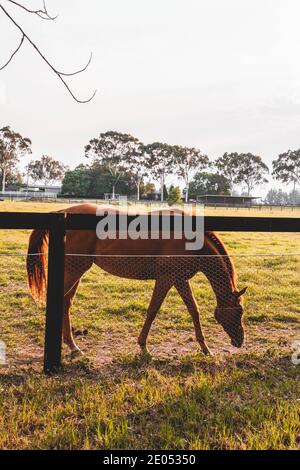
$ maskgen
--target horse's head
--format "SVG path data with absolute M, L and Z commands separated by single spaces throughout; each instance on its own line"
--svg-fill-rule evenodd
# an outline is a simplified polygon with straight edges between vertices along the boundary
M 235 291 L 227 298 L 222 300 L 222 305 L 217 305 L 215 312 L 215 317 L 218 323 L 220 324 L 231 339 L 232 345 L 239 348 L 243 345 L 244 339 L 244 330 L 242 317 L 243 313 L 242 295 L 244 294 L 247 288 L 247 287 L 239 291 Z

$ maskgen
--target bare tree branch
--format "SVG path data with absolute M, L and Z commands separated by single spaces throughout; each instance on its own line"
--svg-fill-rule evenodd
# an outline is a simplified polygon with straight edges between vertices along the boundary
M 32 10 L 20 3 L 16 1 L 12 0 L 7 0 L 8 2 L 13 4 L 19 7 L 29 13 L 30 13 L 34 14 L 38 16 L 42 19 L 47 20 L 54 20 L 58 17 L 57 16 L 53 17 L 49 15 L 47 9 L 46 5 L 45 0 L 43 0 L 43 10 L 39 9 L 40 10 Z
M 24 41 L 25 37 L 26 36 L 22 35 L 22 38 L 18 46 L 11 55 L 7 62 L 2 66 L 0 67 L 0 71 L 1 71 L 6 67 L 9 65 L 9 64 L 13 59 L 16 54 L 17 54 L 21 47 Z
M 96 91 L 93 93 L 91 97 L 85 100 L 81 100 L 77 98 L 63 77 L 64 76 L 70 77 L 79 74 L 83 72 L 87 69 L 91 62 L 92 58 L 92 53 L 86 65 L 81 69 L 74 72 L 69 73 L 61 72 L 54 67 L 41 51 L 39 48 L 25 32 L 22 28 L 5 8 L 0 4 L 0 8 L 3 12 L 21 33 L 22 37 L 21 41 L 18 47 L 13 53 L 5 65 L 0 68 L 0 71 L 4 69 L 11 62 L 13 58 L 20 49 L 25 39 L 28 41 L 28 42 L 42 59 L 55 74 L 62 83 L 74 100 L 79 103 L 88 103 L 95 97 Z M 13 0 L 5 0 L 24 10 L 28 13 L 35 14 L 43 19 L 49 19 L 53 20 L 57 17 L 51 17 L 48 13 L 45 0 L 43 0 L 43 10 L 30 10 L 25 6 L 20 3 Z

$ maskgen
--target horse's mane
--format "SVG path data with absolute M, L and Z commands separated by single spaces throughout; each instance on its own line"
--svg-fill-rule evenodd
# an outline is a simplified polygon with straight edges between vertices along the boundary
M 237 285 L 237 277 L 235 269 L 228 252 L 224 244 L 218 236 L 213 232 L 209 231 L 210 232 L 205 232 L 205 234 L 209 239 L 214 244 L 218 251 L 220 255 L 221 255 L 230 275 L 231 281 L 232 279 L 233 288 L 236 289 Z

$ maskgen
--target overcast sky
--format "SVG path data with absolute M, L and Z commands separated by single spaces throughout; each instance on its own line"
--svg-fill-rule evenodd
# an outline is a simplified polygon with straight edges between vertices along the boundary
M 87 72 L 70 80 L 71 87 L 79 97 L 86 98 L 95 88 L 99 91 L 92 103 L 81 105 L 74 102 L 56 78 L 29 46 L 25 46 L 9 67 L 0 74 L 0 126 L 7 124 L 33 140 L 33 158 L 48 154 L 74 167 L 85 160 L 83 149 L 90 138 L 108 130 L 116 130 L 133 134 L 145 142 L 160 141 L 198 147 L 213 159 L 227 151 L 250 152 L 261 155 L 268 165 L 280 152 L 300 147 L 300 0 L 86 0 L 48 0 L 49 12 L 60 14 L 56 22 L 42 21 L 8 5 L 7 0 L 0 0 L 16 17 L 52 62 L 59 68 L 67 72 L 83 65 L 93 51 L 93 62 Z M 17 30 L 0 11 L 0 64 L 6 60 L 19 39 Z M 37 6 L 41 2 L 28 0 L 26 5 Z

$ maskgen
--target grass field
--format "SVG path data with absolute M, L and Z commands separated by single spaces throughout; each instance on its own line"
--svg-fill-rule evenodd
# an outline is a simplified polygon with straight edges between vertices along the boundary
M 210 286 L 201 273 L 193 279 L 193 289 L 199 305 L 207 341 L 215 356 L 206 358 L 198 350 L 189 315 L 175 291 L 170 292 L 150 333 L 149 342 L 152 359 L 139 356 L 136 341 L 150 299 L 153 283 L 120 279 L 94 268 L 84 277 L 73 307 L 73 323 L 78 344 L 87 355 L 80 360 L 72 360 L 65 349 L 63 372 L 53 378 L 42 375 L 44 310 L 33 302 L 27 291 L 24 255 L 28 239 L 28 231 L 0 231 L 0 339 L 7 344 L 7 365 L 0 367 L 0 449 L 295 449 L 300 449 L 300 366 L 291 364 L 292 342 L 300 339 L 300 255 L 300 234 L 277 234 L 223 233 L 222 237 L 232 255 L 238 274 L 238 287 L 248 286 L 245 302 L 246 343 L 241 350 L 234 349 L 212 316 L 215 303 Z M 211 208 L 206 213 L 218 215 L 298 216 L 297 211 L 277 210 L 268 212 Z M 62 208 L 64 204 L 1 203 L 1 211 L 48 211 Z

